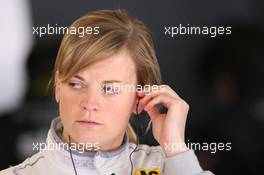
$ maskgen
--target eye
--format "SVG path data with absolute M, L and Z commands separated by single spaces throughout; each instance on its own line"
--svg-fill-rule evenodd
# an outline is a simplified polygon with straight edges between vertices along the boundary
M 82 85 L 79 83 L 69 82 L 68 85 L 72 88 L 78 90 L 82 88 Z

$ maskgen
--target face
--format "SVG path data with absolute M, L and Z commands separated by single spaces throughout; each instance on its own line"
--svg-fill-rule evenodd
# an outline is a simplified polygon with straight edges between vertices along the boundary
M 115 83 L 115 87 L 119 87 L 122 85 L 132 85 L 136 86 L 137 81 L 135 67 L 134 63 L 127 50 L 125 48 L 116 54 L 108 58 L 94 64 L 72 77 L 68 81 L 61 83 L 57 72 L 56 77 L 56 96 L 59 100 L 59 111 L 63 126 L 64 126 L 63 135 L 63 140 L 68 140 L 68 136 L 70 135 L 73 141 L 79 143 L 98 143 L 101 150 L 110 150 L 116 148 L 121 144 L 131 115 L 136 105 L 136 92 L 114 92 L 109 90 Z M 104 93 L 106 89 L 108 93 Z

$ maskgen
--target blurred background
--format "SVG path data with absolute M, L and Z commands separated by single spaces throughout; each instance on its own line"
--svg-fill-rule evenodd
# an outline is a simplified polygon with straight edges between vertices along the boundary
M 179 0 L 155 1 L 148 0 L 120 1 L 109 0 L 91 1 L 48 0 L 44 1 L 36 0 L 2 0 L 0 6 L 1 22 L 0 35 L 1 39 L 0 74 L 0 134 L 1 138 L 0 153 L 0 169 L 7 168 L 11 165 L 16 165 L 34 153 L 32 143 L 45 141 L 51 120 L 58 115 L 57 106 L 50 90 L 46 90 L 51 76 L 56 55 L 63 35 L 45 35 L 41 37 L 33 34 L 33 27 L 52 25 L 69 26 L 74 20 L 88 12 L 101 9 L 125 8 L 130 15 L 137 17 L 145 23 L 152 32 L 156 47 L 156 51 L 162 74 L 163 82 L 171 86 L 190 106 L 186 131 L 186 139 L 190 142 L 224 143 L 231 142 L 232 150 L 213 153 L 209 151 L 196 151 L 202 167 L 208 169 L 217 174 L 260 174 L 263 163 L 264 145 L 262 134 L 264 130 L 264 83 L 263 79 L 264 71 L 264 2 L 259 0 L 229 0 L 213 1 L 207 0 L 201 1 Z M 232 26 L 232 35 L 221 35 L 213 38 L 208 35 L 183 35 L 172 38 L 164 35 L 164 26 L 180 26 L 178 24 L 194 26 Z M 141 142 L 151 145 L 157 145 L 150 131 L 146 137 L 141 139 Z M 148 117 L 143 114 L 142 123 L 147 123 Z

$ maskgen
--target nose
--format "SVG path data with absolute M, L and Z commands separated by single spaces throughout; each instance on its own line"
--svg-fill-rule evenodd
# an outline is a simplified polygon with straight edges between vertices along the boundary
M 99 109 L 98 98 L 98 94 L 97 89 L 88 89 L 85 93 L 84 95 L 83 93 L 83 98 L 82 98 L 80 106 L 81 106 L 82 110 L 88 111 L 90 112 L 94 111 L 98 111 Z

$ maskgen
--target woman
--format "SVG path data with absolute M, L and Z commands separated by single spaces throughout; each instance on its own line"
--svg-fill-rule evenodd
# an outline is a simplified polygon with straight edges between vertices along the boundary
M 154 45 L 149 31 L 145 25 L 140 21 L 127 15 L 124 10 L 103 10 L 90 13 L 76 20 L 69 28 L 89 28 L 89 33 L 81 36 L 70 33 L 65 34 L 58 52 L 55 65 L 54 78 L 55 96 L 59 106 L 59 117 L 53 120 L 47 138 L 47 147 L 18 165 L 7 169 L 0 172 L 1 175 L 18 174 L 34 175 L 39 174 L 61 174 L 118 175 L 127 175 L 131 174 L 142 175 L 152 175 L 156 174 L 173 175 L 182 174 L 180 175 L 212 174 L 202 170 L 193 151 L 188 149 L 184 141 L 184 135 L 186 119 L 189 107 L 187 103 L 178 96 L 169 86 L 161 84 L 160 72 L 154 49 Z M 130 117 L 135 117 L 142 110 L 146 111 L 151 119 L 153 135 L 161 146 L 151 146 L 132 143 L 138 140 L 135 133 L 129 123 Z M 162 113 L 157 109 L 161 105 L 167 108 L 167 113 Z M 96 32 L 91 32 L 95 28 Z

